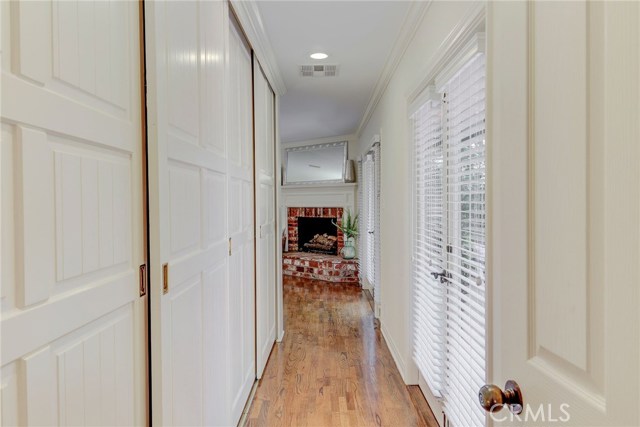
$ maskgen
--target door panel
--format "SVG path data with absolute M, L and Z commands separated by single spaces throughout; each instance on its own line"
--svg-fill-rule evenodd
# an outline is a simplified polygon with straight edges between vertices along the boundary
M 589 146 L 599 152 L 601 141 L 588 141 L 587 66 L 587 42 L 588 28 L 586 3 L 579 6 L 568 4 L 554 5 L 541 3 L 532 8 L 533 66 L 533 126 L 531 186 L 532 208 L 533 267 L 531 272 L 534 278 L 530 333 L 533 340 L 532 351 L 539 362 L 548 364 L 565 363 L 586 374 L 588 355 L 596 357 L 594 368 L 600 370 L 602 359 L 598 353 L 602 347 L 601 335 L 588 327 L 589 317 L 597 323 L 602 323 L 602 300 L 598 298 L 591 307 L 592 313 L 588 313 L 587 299 L 590 292 L 600 294 L 601 280 L 588 281 L 590 248 L 587 243 L 587 236 L 591 235 L 600 241 L 602 233 L 600 223 L 589 224 L 588 197 L 599 197 L 597 186 L 590 186 L 587 177 L 592 176 L 596 182 L 602 179 L 597 170 L 592 170 L 587 163 Z M 571 312 L 572 322 L 557 322 L 567 314 Z M 574 207 L 571 209 L 548 209 L 563 204 Z M 564 245 L 556 245 L 557 239 L 571 244 L 571 251 Z M 593 352 L 586 348 L 589 340 L 596 345 Z M 557 73 L 565 67 L 572 72 Z
M 53 425 L 86 424 L 125 425 L 146 424 L 146 297 L 140 299 L 138 266 L 144 262 L 142 143 L 140 85 L 139 4 L 118 2 L 69 2 L 3 2 L 2 7 L 2 142 L 0 148 L 2 179 L 1 239 L 2 243 L 2 424 L 7 425 Z
M 252 83 L 252 61 L 249 49 L 233 18 L 230 15 L 229 34 L 229 61 L 228 65 L 229 87 L 236 91 L 228 93 L 229 113 L 227 117 L 227 140 L 230 154 L 229 169 L 229 195 L 228 214 L 231 222 L 229 231 L 232 268 L 230 285 L 230 300 L 229 311 L 236 317 L 231 320 L 230 346 L 229 350 L 236 367 L 231 373 L 230 392 L 232 421 L 237 424 L 256 377 L 255 370 L 255 306 L 254 241 L 253 126 Z
M 617 2 L 538 2 L 530 4 L 491 5 L 490 13 L 494 34 L 488 50 L 493 53 L 491 70 L 510 70 L 507 78 L 502 71 L 494 71 L 492 87 L 495 117 L 489 138 L 493 145 L 492 213 L 494 308 L 494 381 L 501 386 L 506 379 L 515 379 L 521 386 L 525 401 L 535 413 L 542 405 L 546 417 L 562 417 L 571 425 L 637 425 L 640 421 L 637 403 L 640 399 L 638 379 L 639 371 L 638 266 L 640 233 L 637 220 L 639 211 L 638 137 L 640 55 L 638 51 L 640 11 L 637 4 Z M 540 424 L 540 417 L 524 419 L 525 424 Z M 508 32 L 510 43 L 498 41 Z M 508 420 L 507 413 L 495 417 Z
M 227 251 L 227 215 L 225 205 L 228 177 L 223 111 L 223 97 L 226 4 L 222 2 L 155 2 L 146 4 L 148 85 L 149 89 L 150 186 L 152 265 L 152 343 L 154 402 L 154 422 L 163 425 L 230 425 L 227 390 L 228 353 L 226 346 L 229 320 L 226 314 L 229 258 Z M 162 264 L 167 264 L 167 288 L 165 292 Z
M 274 94 L 262 72 L 258 61 L 254 58 L 254 103 L 255 125 L 255 153 L 256 157 L 255 168 L 256 198 L 256 265 L 258 269 L 256 277 L 256 306 L 257 378 L 261 377 L 276 338 L 276 286 L 275 267 L 276 263 L 275 218 L 275 188 L 274 159 L 275 150 L 274 131 Z
M 154 422 L 160 425 L 235 425 L 239 419 L 255 377 L 254 352 L 253 247 L 251 72 L 250 55 L 230 21 L 227 2 L 151 2 L 146 5 L 149 118 L 150 156 L 150 208 L 153 215 L 150 219 L 152 255 L 152 337 Z M 167 285 L 165 290 L 162 265 L 166 265 Z

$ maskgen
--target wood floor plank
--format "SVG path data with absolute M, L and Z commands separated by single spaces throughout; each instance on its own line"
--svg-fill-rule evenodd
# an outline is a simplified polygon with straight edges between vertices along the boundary
M 282 343 L 276 343 L 249 410 L 246 425 L 253 427 L 280 427 L 379 426 L 402 427 L 416 426 L 437 427 L 436 422 L 423 396 L 418 395 L 404 384 L 375 320 L 367 297 L 357 285 L 330 283 L 284 276 L 284 287 L 286 334 Z

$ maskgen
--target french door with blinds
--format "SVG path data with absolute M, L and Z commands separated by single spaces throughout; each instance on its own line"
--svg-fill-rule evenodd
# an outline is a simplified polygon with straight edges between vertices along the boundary
M 477 391 L 486 382 L 485 331 L 485 169 L 485 56 L 477 47 L 454 70 L 435 78 L 434 84 L 426 89 L 413 104 L 410 118 L 413 129 L 414 159 L 414 228 L 413 259 L 414 311 L 414 359 L 431 392 L 440 400 L 449 424 L 456 426 L 483 426 L 486 418 L 477 401 Z M 479 36 L 477 46 L 482 46 Z
M 380 218 L 379 214 L 380 206 L 379 200 L 380 190 L 380 144 L 376 142 L 362 159 L 362 179 L 363 183 L 362 196 L 362 228 L 361 233 L 363 237 L 360 241 L 361 249 L 361 265 L 365 286 L 372 289 L 374 298 L 375 316 L 379 318 L 380 310 L 380 273 L 379 269 L 380 239 Z

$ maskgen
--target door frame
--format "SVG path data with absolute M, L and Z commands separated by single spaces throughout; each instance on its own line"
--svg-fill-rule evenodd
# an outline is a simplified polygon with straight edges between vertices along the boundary
M 150 236 L 149 216 L 150 211 L 149 194 L 149 161 L 148 157 L 149 149 L 147 111 L 147 96 L 146 89 L 147 85 L 146 34 L 145 5 L 147 0 L 139 0 L 139 9 L 140 71 L 141 84 L 140 89 L 141 110 L 142 152 L 141 159 L 143 163 L 142 177 L 143 183 L 142 193 L 143 199 L 143 231 L 145 271 L 140 273 L 141 277 L 144 273 L 146 305 L 146 314 L 145 318 L 146 324 L 146 365 L 147 389 L 146 402 L 147 422 L 149 426 L 153 425 L 152 396 L 152 368 L 151 315 L 151 297 L 153 290 L 151 285 Z
M 442 73 L 460 53 L 471 39 L 480 31 L 488 32 L 489 24 L 486 4 L 479 3 L 470 9 L 464 18 L 459 21 L 439 47 L 423 73 L 421 78 L 415 82 L 407 97 L 407 112 L 411 106 L 429 86 L 438 74 Z M 492 253 L 492 216 L 491 209 L 492 193 L 491 136 L 491 100 L 489 96 L 491 90 L 489 54 L 487 52 L 487 65 L 486 90 L 487 94 L 486 109 L 486 132 L 487 136 L 486 153 L 486 231 L 485 235 L 486 243 L 486 252 L 485 267 L 486 271 L 485 334 L 485 344 L 486 354 L 485 367 L 487 380 L 493 377 L 493 337 L 492 333 L 493 327 L 491 302 L 493 298 L 492 279 L 491 267 L 493 258 Z M 412 359 L 407 365 L 406 373 L 409 383 L 418 385 L 441 426 L 446 426 L 446 421 L 440 401 L 430 389 Z M 410 170 L 407 184 L 410 189 L 410 222 L 411 236 L 415 235 L 415 203 L 413 195 L 416 191 L 413 166 L 415 159 L 412 147 L 408 150 L 407 159 Z M 405 128 L 407 129 L 407 135 L 411 135 L 410 115 L 406 114 Z M 414 325 L 412 320 L 410 333 L 412 349 L 415 344 Z M 413 237 L 408 241 L 408 253 L 413 254 Z M 415 291 L 411 282 L 411 296 Z M 410 311 L 414 312 L 414 307 L 411 303 Z

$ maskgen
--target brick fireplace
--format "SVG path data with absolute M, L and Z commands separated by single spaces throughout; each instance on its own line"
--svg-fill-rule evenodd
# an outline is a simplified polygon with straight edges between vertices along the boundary
M 298 243 L 298 235 L 299 217 L 314 218 L 327 218 L 332 219 L 339 225 L 341 225 L 343 213 L 343 208 L 335 207 L 323 208 L 288 207 L 288 231 L 287 235 L 288 243 L 288 252 L 296 252 L 302 249 L 301 247 L 303 242 Z M 337 253 L 339 254 L 344 244 L 344 237 L 342 232 L 338 228 L 337 233 L 338 240 Z
M 344 210 L 349 208 L 352 212 L 356 212 L 356 201 L 357 183 L 338 183 L 332 184 L 286 185 L 282 187 L 281 208 L 281 213 L 286 228 L 282 231 L 287 242 L 282 258 L 282 271 L 284 275 L 334 282 L 359 284 L 358 259 L 347 260 L 343 259 L 340 252 L 344 245 L 344 237 L 342 232 L 338 231 L 337 240 L 337 255 L 330 255 L 321 253 L 301 252 L 299 245 L 303 246 L 305 242 L 299 242 L 298 229 L 299 223 L 298 218 L 303 217 L 329 218 L 341 224 Z
M 302 247 L 305 242 L 300 241 L 299 226 L 301 222 L 308 222 L 307 218 L 319 218 L 330 219 L 341 225 L 344 208 L 338 207 L 287 207 L 288 222 L 287 236 L 288 242 L 288 250 L 283 255 L 283 274 L 292 276 L 331 282 L 352 283 L 359 283 L 358 261 L 354 259 L 350 260 L 343 259 L 339 254 L 344 245 L 344 237 L 342 231 L 337 229 L 337 255 L 318 253 L 304 252 Z M 306 218 L 301 221 L 300 218 Z

